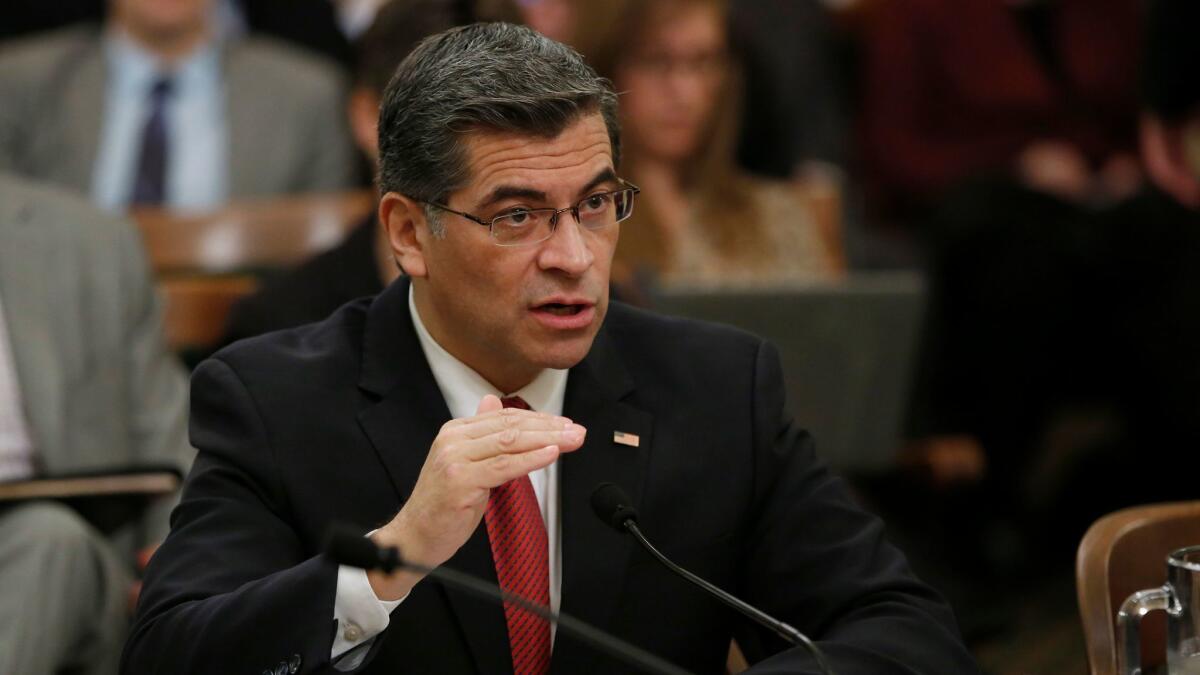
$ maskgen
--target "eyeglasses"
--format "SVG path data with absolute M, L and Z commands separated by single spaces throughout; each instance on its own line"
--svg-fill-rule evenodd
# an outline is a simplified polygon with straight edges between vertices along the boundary
M 548 208 L 530 209 L 519 207 L 508 210 L 490 219 L 485 219 L 430 201 L 423 202 L 439 209 L 462 217 L 489 228 L 491 236 L 497 245 L 511 247 L 537 244 L 550 238 L 556 229 L 560 214 L 571 212 L 579 226 L 589 230 L 599 230 L 625 220 L 632 214 L 635 196 L 641 189 L 625 181 L 620 181 L 627 187 L 617 190 L 591 194 L 572 206 L 560 209 Z

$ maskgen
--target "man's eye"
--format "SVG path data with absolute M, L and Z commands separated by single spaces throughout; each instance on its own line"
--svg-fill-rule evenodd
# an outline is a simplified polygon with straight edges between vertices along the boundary
M 517 225 L 524 224 L 529 219 L 530 215 L 528 211 L 522 210 L 517 210 L 507 214 L 504 216 L 510 224 Z
M 592 211 L 599 211 L 605 209 L 611 198 L 611 194 L 601 193 L 589 197 L 583 200 L 581 204 L 581 209 Z

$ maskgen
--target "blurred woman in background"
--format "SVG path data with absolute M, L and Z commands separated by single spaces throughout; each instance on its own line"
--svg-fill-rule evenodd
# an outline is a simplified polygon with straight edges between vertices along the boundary
M 614 269 L 640 276 L 648 274 L 667 284 L 742 286 L 825 279 L 836 276 L 842 267 L 839 241 L 822 233 L 799 191 L 791 185 L 750 177 L 737 168 L 734 161 L 739 86 L 736 65 L 728 50 L 725 3 L 720 0 L 611 0 L 601 3 L 579 3 L 573 44 L 601 74 L 611 79 L 619 93 L 623 143 L 622 175 L 642 188 L 641 206 L 622 229 Z

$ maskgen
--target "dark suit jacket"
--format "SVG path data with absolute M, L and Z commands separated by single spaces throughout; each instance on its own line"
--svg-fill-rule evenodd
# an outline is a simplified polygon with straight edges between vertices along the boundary
M 561 459 L 562 609 L 697 672 L 721 673 L 730 636 L 741 632 L 753 660 L 782 647 L 667 571 L 594 516 L 587 500 L 601 480 L 623 485 L 639 507 L 645 533 L 678 562 L 820 639 L 840 675 L 895 673 L 973 673 L 976 669 L 961 644 L 950 612 L 934 592 L 911 576 L 902 555 L 883 540 L 881 523 L 854 505 L 842 484 L 815 458 L 809 436 L 786 420 L 778 354 L 765 342 L 732 329 L 654 316 L 616 303 L 588 356 L 570 372 L 563 413 L 589 428 L 585 447 Z M 172 533 L 152 561 L 122 668 L 125 673 L 257 673 L 297 656 L 303 673 L 326 670 L 333 637 L 336 566 L 319 553 L 328 525 L 338 519 L 367 530 L 387 522 L 405 501 L 448 410 L 419 347 L 407 306 L 408 282 L 402 279 L 372 301 L 355 301 L 319 324 L 239 342 L 198 367 L 193 380 L 192 440 L 201 451 L 172 520 Z M 503 610 L 424 580 L 392 614 L 391 627 L 375 641 L 363 671 L 373 673 L 511 673 Z M 559 631 L 551 665 L 555 673 L 626 672 Z M 447 565 L 487 579 L 496 579 L 485 528 L 481 526 Z M 762 672 L 815 673 L 807 655 L 790 650 L 765 660 Z M 612 443 L 614 430 L 640 435 L 637 449 Z

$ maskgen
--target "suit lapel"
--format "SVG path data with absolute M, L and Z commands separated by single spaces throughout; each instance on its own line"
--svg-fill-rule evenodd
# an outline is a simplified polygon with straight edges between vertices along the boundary
M 621 486 L 640 505 L 643 479 L 650 446 L 653 423 L 652 415 L 620 401 L 634 386 L 603 329 L 585 360 L 571 370 L 564 410 L 565 415 L 585 426 L 588 432 L 584 447 L 560 459 L 562 578 L 561 610 L 605 630 L 612 630 L 614 617 L 633 543 L 630 538 L 615 531 L 595 516 L 590 506 L 591 494 L 599 483 L 607 481 Z M 552 668 L 555 673 L 579 673 L 591 671 L 595 660 L 592 648 L 574 641 L 560 632 L 556 637 Z M 614 431 L 639 436 L 638 447 L 614 443 Z
M 56 112 L 62 121 L 49 141 L 56 149 L 48 158 L 57 167 L 51 180 L 88 193 L 91 189 L 106 103 L 107 61 L 102 48 L 103 40 L 99 33 L 89 33 L 66 75 L 67 81 L 62 83 L 63 95 L 60 109 Z
M 53 466 L 56 452 L 62 443 L 60 422 L 64 414 L 62 358 L 56 356 L 56 344 L 61 340 L 47 314 L 55 310 L 53 285 L 63 283 L 59 275 L 47 274 L 46 270 L 55 268 L 52 257 L 55 253 L 47 243 L 51 240 L 42 229 L 58 227 L 56 223 L 38 222 L 29 200 L 20 195 L 17 187 L 0 185 L 0 295 L 23 407 L 34 446 L 43 463 Z
M 264 105 L 264 97 L 257 94 L 264 88 L 259 78 L 263 73 L 240 55 L 243 45 L 235 42 L 225 47 L 223 69 L 226 83 L 225 104 L 228 114 L 227 128 L 230 196 L 234 198 L 245 197 L 276 191 L 287 182 L 285 177 L 267 174 L 275 164 L 257 155 L 252 149 L 266 147 L 262 137 L 266 130 L 276 129 L 280 122 L 276 113 L 269 104 Z
M 361 387 L 382 397 L 377 403 L 359 414 L 359 423 L 374 446 L 402 503 L 409 497 L 431 445 L 442 425 L 450 419 L 450 414 L 422 351 L 408 309 L 408 281 L 402 279 L 394 283 L 379 296 L 371 307 L 364 342 L 363 370 L 360 382 Z M 444 587 L 439 587 L 459 622 L 460 629 L 481 673 L 511 672 L 512 665 L 506 624 L 502 607 Z M 496 575 L 486 529 L 481 523 L 467 542 L 444 566 L 496 583 Z
M 590 495 L 598 483 L 608 481 L 618 484 L 639 504 L 653 426 L 652 416 L 621 401 L 634 387 L 605 331 L 601 330 L 588 356 L 570 372 L 563 413 L 589 428 L 583 448 L 560 459 L 562 578 L 561 610 L 599 627 L 610 630 L 633 542 L 602 523 L 590 510 Z M 361 388 L 380 396 L 379 401 L 359 414 L 359 423 L 373 444 L 402 503 L 409 497 L 436 433 L 451 416 L 422 351 L 408 310 L 408 280 L 400 279 L 383 292 L 371 307 L 365 334 Z M 482 601 L 450 589 L 441 588 L 481 673 L 511 673 L 511 657 L 503 611 L 499 605 Z M 496 583 L 490 543 L 482 522 L 464 546 L 444 566 Z M 589 672 L 594 654 L 589 648 L 560 633 L 556 638 L 551 670 L 558 673 Z M 613 443 L 613 434 L 618 431 L 639 436 L 639 447 Z

